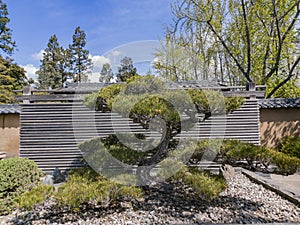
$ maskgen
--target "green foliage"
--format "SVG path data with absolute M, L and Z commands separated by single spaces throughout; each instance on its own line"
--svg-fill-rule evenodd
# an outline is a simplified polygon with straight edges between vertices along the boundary
M 158 116 L 166 121 L 166 123 L 175 128 L 180 121 L 179 113 L 189 110 L 193 106 L 195 106 L 197 111 L 206 114 L 207 118 L 213 114 L 220 114 L 233 111 L 238 108 L 244 103 L 244 99 L 240 97 L 226 97 L 223 103 L 223 97 L 221 93 L 217 91 L 207 90 L 197 90 L 191 89 L 187 91 L 181 90 L 167 90 L 162 80 L 149 75 L 144 77 L 136 79 L 127 84 L 114 84 L 103 88 L 99 91 L 98 96 L 95 94 L 88 96 L 85 101 L 85 105 L 91 108 L 94 108 L 99 111 L 107 111 L 112 110 L 112 106 L 114 106 L 114 110 L 122 114 L 128 113 L 128 109 L 130 109 L 130 117 L 136 121 L 141 123 L 147 127 L 147 123 L 153 118 Z M 173 108 L 176 103 L 177 111 Z M 193 114 L 196 112 L 189 111 Z
M 75 30 L 73 37 L 73 41 L 69 48 L 71 52 L 71 70 L 73 74 L 73 78 L 74 82 L 80 83 L 83 82 L 87 82 L 87 72 L 91 69 L 91 65 L 92 61 L 89 57 L 89 52 L 86 48 L 85 50 L 86 42 L 86 35 L 84 31 L 79 27 L 78 26 Z
M 89 108 L 104 112 L 107 111 L 111 111 L 112 107 L 112 105 L 117 95 L 124 89 L 124 85 L 120 84 L 114 84 L 105 87 L 101 89 L 98 93 L 94 93 L 90 95 L 87 95 L 84 102 L 85 106 L 89 107 Z
M 176 174 L 173 178 L 175 180 L 181 180 L 186 184 L 192 188 L 198 194 L 204 199 L 209 200 L 211 200 L 218 197 L 221 192 L 224 191 L 227 186 L 226 181 L 223 177 L 219 176 L 215 176 L 204 172 L 202 172 L 196 169 L 192 169 L 184 168 Z
M 210 78 L 216 78 L 231 85 L 244 85 L 248 82 L 253 82 L 257 84 L 266 84 L 270 89 L 274 77 L 279 76 L 280 82 L 275 85 L 285 84 L 280 81 L 295 80 L 300 60 L 299 51 L 300 43 L 298 39 L 299 35 L 299 17 L 300 13 L 298 0 L 285 0 L 277 1 L 267 0 L 245 1 L 217 0 L 203 1 L 185 0 L 183 1 L 175 1 L 171 8 L 174 16 L 174 23 L 167 28 L 165 43 L 156 55 L 159 61 L 155 65 L 161 75 L 168 79 L 175 80 L 206 80 Z M 283 97 L 282 93 L 290 94 L 281 87 L 278 94 Z
M 247 169 L 258 170 L 268 172 L 268 166 L 273 164 L 277 167 L 274 172 L 285 175 L 289 175 L 295 173 L 300 166 L 300 159 L 288 155 L 281 152 L 278 152 L 263 146 L 259 146 L 247 143 L 242 142 L 237 140 L 225 140 L 221 147 L 220 153 L 220 157 L 223 163 L 231 164 L 232 165 L 236 165 L 238 161 L 247 160 Z
M 297 82 L 299 82 L 299 80 L 293 79 L 291 79 L 274 93 L 272 96 L 272 98 L 300 98 L 300 89 L 297 85 Z M 266 96 L 278 85 L 285 79 L 281 78 L 281 79 L 277 77 L 275 78 L 274 78 L 268 82 L 266 93 Z
M 43 89 L 47 89 L 51 88 L 52 89 L 59 88 L 63 87 L 63 86 L 66 81 L 68 75 L 70 75 L 67 69 L 69 65 L 70 58 L 70 52 L 59 45 L 56 35 L 50 37 L 48 42 L 47 47 L 44 51 L 43 58 L 41 61 L 40 69 L 36 72 L 38 75 L 39 88 Z
M 299 158 L 300 160 L 300 137 L 293 136 L 289 136 L 282 139 L 276 148 L 276 150 L 277 150 L 290 156 Z
M 12 210 L 14 206 L 13 202 L 14 202 L 16 197 L 28 190 L 29 190 L 37 185 L 42 175 L 43 175 L 34 162 L 28 159 L 24 158 L 10 158 L 8 159 L 0 160 L 0 214 L 8 213 Z
M 3 52 L 9 54 L 10 56 L 13 52 L 16 46 L 15 40 L 14 42 L 12 39 L 12 33 L 11 29 L 6 25 L 10 22 L 10 19 L 8 17 L 7 5 L 1 0 L 0 1 L 0 25 L 1 23 L 0 30 L 0 48 Z
M 98 94 L 93 94 L 87 97 L 85 101 L 85 105 L 93 109 L 100 111 L 111 111 L 116 112 L 127 118 L 131 118 L 135 122 L 139 122 L 143 127 L 159 132 L 164 131 L 165 134 L 159 145 L 154 146 L 158 153 L 155 160 L 160 161 L 162 157 L 165 157 L 171 146 L 170 140 L 183 130 L 189 130 L 197 122 L 196 114 L 197 112 L 206 114 L 204 119 L 208 118 L 212 115 L 224 114 L 239 108 L 244 101 L 242 98 L 230 97 L 225 102 L 222 95 L 219 91 L 205 90 L 170 90 L 166 88 L 163 81 L 148 74 L 147 76 L 138 78 L 126 84 L 116 84 L 110 85 L 101 89 Z M 98 146 L 100 140 L 93 140 L 81 144 L 80 147 L 87 154 L 86 156 L 99 166 L 107 164 L 107 157 L 113 156 L 123 162 L 133 164 L 145 163 L 147 157 L 152 160 L 151 156 L 153 152 L 145 153 L 131 150 L 115 143 L 106 146 L 110 154 L 107 153 L 104 147 Z M 136 143 L 133 138 L 131 143 Z M 125 139 L 130 140 L 131 136 Z M 186 115 L 184 119 L 182 115 Z
M 115 135 L 111 135 L 106 138 L 94 138 L 79 144 L 79 148 L 86 154 L 84 158 L 89 158 L 93 159 L 93 162 L 97 162 L 97 165 L 102 166 L 102 167 L 111 162 L 110 158 L 112 157 L 122 162 L 127 164 L 136 165 L 149 155 L 150 152 L 145 152 L 133 150 L 133 148 L 128 147 L 122 144 Z M 126 140 L 130 143 L 130 136 L 126 136 Z M 110 154 L 107 154 L 107 150 L 108 152 Z
M 22 208 L 28 210 L 34 209 L 33 208 L 34 206 L 44 201 L 54 195 L 54 190 L 55 190 L 53 186 L 49 186 L 41 184 L 27 192 L 24 193 L 20 196 L 16 198 L 17 206 L 17 207 L 21 209 Z
M 275 170 L 276 173 L 284 175 L 290 175 L 295 173 L 300 167 L 300 159 L 295 157 L 292 157 L 284 153 L 275 151 L 273 150 L 269 150 L 269 153 L 271 157 L 271 162 L 273 162 L 277 167 Z
M 19 90 L 23 88 L 23 86 L 28 85 L 28 83 L 27 78 L 26 78 L 24 69 L 20 67 L 16 64 L 10 59 L 7 58 L 5 59 L 0 56 L 0 104 L 3 103 L 5 104 L 10 103 L 14 103 L 16 94 L 12 91 L 15 90 Z
M 133 62 L 131 58 L 126 56 L 121 60 L 121 64 L 116 75 L 118 83 L 119 82 L 126 82 L 127 80 L 128 79 L 137 75 L 137 69 L 133 66 Z
M 136 81 L 141 78 L 143 78 L 143 76 L 137 74 L 133 76 L 128 78 L 126 81 L 127 85 L 128 84 L 132 82 Z
M 74 170 L 70 175 L 67 182 L 60 186 L 57 193 L 55 194 L 55 198 L 58 202 L 60 204 L 67 206 L 71 209 L 76 211 L 83 207 L 90 205 L 91 206 L 98 206 L 105 208 L 117 204 L 118 200 L 123 199 L 127 200 L 132 198 L 137 199 L 142 196 L 142 189 L 132 186 L 125 186 L 115 182 L 111 181 L 96 173 L 90 169 L 86 167 L 78 170 Z

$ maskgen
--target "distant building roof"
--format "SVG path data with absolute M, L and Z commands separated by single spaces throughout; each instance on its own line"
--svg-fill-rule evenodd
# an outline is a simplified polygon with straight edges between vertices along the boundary
M 0 104 L 0 114 L 19 114 L 21 111 L 21 107 L 19 105 L 15 104 Z
M 265 99 L 259 100 L 259 107 L 264 109 L 269 108 L 300 108 L 300 98 L 277 98 L 273 99 Z
M 172 89 L 175 88 L 175 89 L 179 88 L 186 89 L 199 89 L 206 88 L 223 87 L 227 87 L 224 85 L 222 85 L 218 83 L 219 82 L 213 80 L 211 81 L 206 80 L 202 80 L 200 81 L 186 81 L 170 82 L 166 82 L 166 86 Z

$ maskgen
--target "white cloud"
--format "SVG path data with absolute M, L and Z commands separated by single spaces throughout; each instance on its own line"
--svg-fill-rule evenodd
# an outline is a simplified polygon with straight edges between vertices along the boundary
M 32 57 L 34 60 L 41 61 L 39 60 L 43 59 L 43 53 L 46 51 L 42 50 L 41 51 L 32 55 Z
M 110 63 L 110 59 L 102 55 L 97 55 L 93 56 L 92 55 L 88 56 L 92 59 L 93 66 L 97 68 L 102 68 L 102 66 L 106 63 Z
M 97 82 L 95 83 L 99 82 L 99 78 L 100 74 L 99 72 L 93 72 L 89 74 L 88 73 L 88 78 L 90 82 L 94 83 Z
M 37 68 L 33 65 L 32 64 L 28 64 L 24 66 L 21 66 L 24 68 L 26 76 L 29 78 L 31 78 L 35 80 L 36 82 L 37 78 L 36 71 L 39 69 Z
M 115 50 L 111 52 L 111 55 L 116 57 L 120 55 L 122 53 L 120 51 L 116 50 Z

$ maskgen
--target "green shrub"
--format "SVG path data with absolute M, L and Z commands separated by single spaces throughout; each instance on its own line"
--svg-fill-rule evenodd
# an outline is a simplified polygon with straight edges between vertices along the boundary
M 26 191 L 27 191 L 36 186 L 40 180 L 43 174 L 41 170 L 37 166 L 34 161 L 24 158 L 10 158 L 8 159 L 0 160 L 0 214 L 4 214 L 9 213 L 13 209 L 14 205 L 15 198 Z
M 18 209 L 19 208 L 22 208 L 28 210 L 28 209 L 31 210 L 35 205 L 44 201 L 52 196 L 55 190 L 53 186 L 49 186 L 40 184 L 40 185 L 34 188 L 29 191 L 24 193 L 19 197 L 18 196 L 16 200 Z
M 289 136 L 282 139 L 276 148 L 277 150 L 286 154 L 290 156 L 299 158 L 300 160 L 300 137 L 293 136 Z
M 271 163 L 277 167 L 274 172 L 280 174 L 287 175 L 295 173 L 300 166 L 300 159 L 288 155 L 282 152 L 280 152 L 261 146 L 254 145 L 249 143 L 245 143 L 237 140 L 225 140 L 222 145 L 220 152 L 223 163 L 231 164 L 232 165 L 236 165 L 238 161 L 247 160 L 247 169 L 257 170 L 265 172 L 268 172 L 268 168 Z
M 186 184 L 189 186 L 198 194 L 204 199 L 209 200 L 211 200 L 218 197 L 221 192 L 225 190 L 227 186 L 226 181 L 223 177 L 209 174 L 209 173 L 199 171 L 198 169 L 193 169 L 185 167 L 174 176 L 172 178 L 175 180 L 181 180 Z
M 92 171 L 89 167 L 78 169 L 78 171 L 74 170 L 70 175 L 67 182 L 60 186 L 57 192 L 54 196 L 58 203 L 59 204 L 64 205 L 75 211 L 81 208 L 89 205 L 91 206 L 106 207 L 111 206 L 117 203 L 119 199 L 129 199 L 133 198 L 137 199 L 142 196 L 142 189 L 132 186 L 128 186 L 122 185 L 116 182 L 109 180 L 98 174 Z
M 271 156 L 271 160 L 277 167 L 275 170 L 276 173 L 284 175 L 290 175 L 295 173 L 300 167 L 300 159 L 295 157 L 290 156 L 284 153 L 275 151 L 276 150 L 269 150 Z

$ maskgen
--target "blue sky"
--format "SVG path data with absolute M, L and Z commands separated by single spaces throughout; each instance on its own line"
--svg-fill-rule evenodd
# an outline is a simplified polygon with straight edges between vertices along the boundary
M 175 0 L 16 0 L 3 0 L 7 4 L 10 21 L 8 25 L 13 31 L 13 38 L 17 43 L 17 49 L 13 57 L 18 64 L 24 67 L 30 77 L 34 77 L 35 70 L 39 67 L 42 50 L 45 49 L 50 36 L 56 33 L 59 43 L 66 48 L 72 41 L 72 36 L 76 27 L 79 26 L 86 32 L 87 38 L 87 44 L 86 48 L 89 50 L 95 66 L 94 72 L 99 71 L 105 62 L 109 62 L 116 67 L 122 57 L 127 56 L 132 57 L 134 62 L 139 62 L 137 65 L 153 60 L 155 49 L 159 47 L 159 40 L 163 40 L 164 32 L 166 26 L 172 23 L 172 18 L 170 4 Z M 141 66 L 141 70 L 145 69 L 145 66 Z

